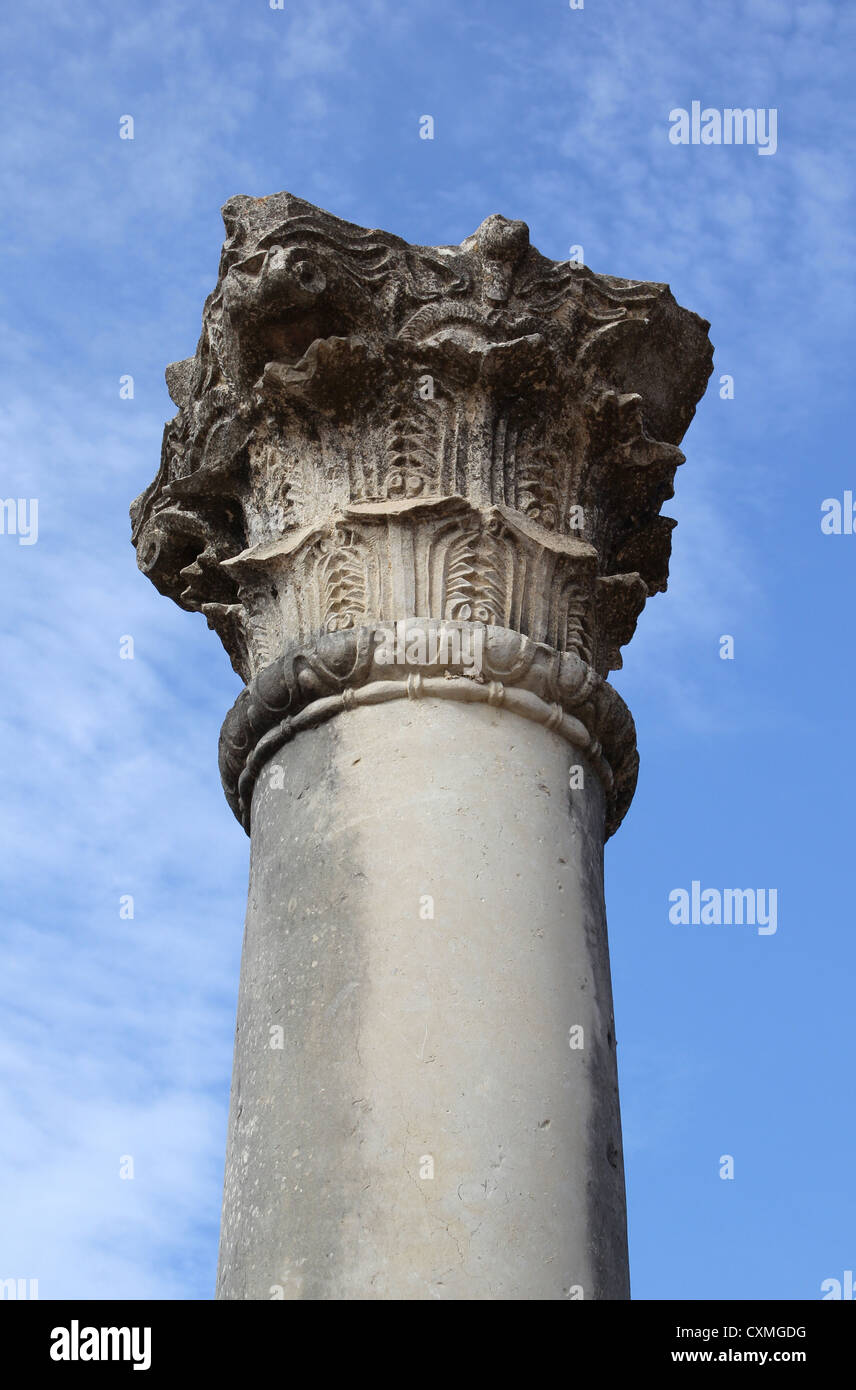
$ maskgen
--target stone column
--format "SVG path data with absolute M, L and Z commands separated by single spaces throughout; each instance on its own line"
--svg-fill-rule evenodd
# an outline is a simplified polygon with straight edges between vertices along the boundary
M 629 1297 L 623 1167 L 603 879 L 603 845 L 629 807 L 638 765 L 632 716 L 607 680 L 648 596 L 666 588 L 672 521 L 659 515 L 683 456 L 678 447 L 712 367 L 706 322 L 677 306 L 666 285 L 632 282 L 546 259 L 530 246 L 526 224 L 491 215 L 461 246 L 426 248 L 343 222 L 287 194 L 234 198 L 223 208 L 227 237 L 195 357 L 166 369 L 178 413 L 166 428 L 159 476 L 131 508 L 139 563 L 163 594 L 207 617 L 246 686 L 223 724 L 219 761 L 228 801 L 251 838 L 250 886 L 241 975 L 217 1295 L 233 1299 L 619 1299 Z

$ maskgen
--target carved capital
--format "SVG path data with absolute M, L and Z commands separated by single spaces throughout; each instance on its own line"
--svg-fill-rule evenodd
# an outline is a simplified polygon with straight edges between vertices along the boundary
M 161 591 L 189 610 L 200 610 L 220 636 L 236 671 L 252 689 L 290 651 L 315 649 L 326 637 L 412 617 L 504 629 L 579 661 L 602 678 L 618 666 L 647 596 L 666 588 L 673 521 L 659 515 L 683 456 L 678 447 L 712 368 L 706 321 L 678 306 L 666 285 L 626 281 L 546 259 L 530 245 L 526 224 L 491 215 L 461 246 L 416 247 L 384 232 L 360 229 L 285 193 L 265 198 L 233 197 L 223 209 L 226 234 L 216 288 L 206 302 L 196 356 L 167 368 L 167 383 L 179 412 L 166 427 L 159 475 L 131 508 L 139 565 Z

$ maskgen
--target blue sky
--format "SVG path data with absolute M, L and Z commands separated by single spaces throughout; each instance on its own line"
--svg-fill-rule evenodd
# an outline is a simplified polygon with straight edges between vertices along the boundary
M 288 190 L 341 216 L 427 245 L 462 241 L 492 211 L 527 220 L 535 246 L 560 260 L 577 244 L 594 271 L 669 283 L 678 301 L 711 320 L 716 372 L 689 432 L 670 515 L 677 517 L 669 594 L 651 600 L 614 682 L 636 715 L 642 764 L 637 798 L 606 859 L 635 1297 L 818 1299 L 822 1281 L 856 1267 L 853 1075 L 854 536 L 821 534 L 821 502 L 856 487 L 850 427 L 854 256 L 852 60 L 856 10 L 842 2 L 589 0 L 576 12 L 561 0 L 432 0 L 432 4 L 290 0 L 277 12 L 264 0 L 66 5 L 10 6 L 2 25 L 5 194 L 0 496 L 40 499 L 37 544 L 2 535 L 2 961 L 0 976 L 0 1277 L 38 1278 L 40 1297 L 210 1298 L 213 1288 L 248 846 L 218 787 L 216 735 L 240 685 L 205 621 L 170 604 L 136 570 L 127 506 L 156 473 L 163 422 L 174 413 L 162 379 L 165 363 L 193 354 L 223 235 L 219 209 L 229 196 Z M 778 931 L 669 924 L 669 892 L 700 884 L 778 889 Z M 669 111 L 702 106 L 777 109 L 778 149 L 670 144 Z M 134 895 L 134 921 L 119 919 L 120 895 Z M 134 1156 L 134 1181 L 119 1180 L 120 1155 Z M 734 376 L 734 400 L 719 398 L 719 375 Z M 419 139 L 421 115 L 434 116 L 435 140 Z M 134 636 L 135 660 L 119 660 L 121 636 Z M 122 374 L 134 375 L 134 401 L 119 399 Z M 734 661 L 720 660 L 721 635 L 734 636 Z M 734 1155 L 734 1180 L 719 1178 L 721 1155 Z M 118 139 L 124 114 L 134 116 L 135 140 Z

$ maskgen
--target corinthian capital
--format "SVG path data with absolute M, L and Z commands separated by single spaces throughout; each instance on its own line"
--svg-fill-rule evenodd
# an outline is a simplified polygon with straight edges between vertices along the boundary
M 179 412 L 165 428 L 160 471 L 131 509 L 139 563 L 158 588 L 183 607 L 203 612 L 248 685 L 285 654 L 327 635 L 409 618 L 475 623 L 512 632 L 577 660 L 601 678 L 617 667 L 647 597 L 666 587 L 673 521 L 659 514 L 683 457 L 678 447 L 712 368 L 706 321 L 678 306 L 666 285 L 624 280 L 546 259 L 530 245 L 527 224 L 492 215 L 459 246 L 415 247 L 385 232 L 364 230 L 284 193 L 265 198 L 235 197 L 222 209 L 227 233 L 216 288 L 206 302 L 196 355 L 167 369 L 167 383 Z
M 247 681 L 294 638 L 408 616 L 480 620 L 577 653 L 603 675 L 616 667 L 647 596 L 666 587 L 672 521 L 659 515 L 683 456 L 678 447 L 712 367 L 706 322 L 677 306 L 666 285 L 632 282 L 546 259 L 530 246 L 526 224 L 491 215 L 461 246 L 421 247 L 346 223 L 286 193 L 262 199 L 235 197 L 223 208 L 227 237 L 195 356 L 167 369 L 168 386 L 180 411 L 166 427 L 159 476 L 132 509 L 140 565 L 160 590 L 188 609 L 200 609 L 219 633 L 238 673 Z

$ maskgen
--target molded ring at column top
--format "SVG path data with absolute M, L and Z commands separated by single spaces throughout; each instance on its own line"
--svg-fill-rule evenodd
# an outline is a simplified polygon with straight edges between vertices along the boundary
M 635 727 L 629 709 L 615 690 L 572 652 L 561 654 L 514 631 L 475 623 L 409 618 L 394 624 L 386 623 L 318 635 L 314 642 L 294 644 L 247 685 L 226 717 L 220 735 L 219 762 L 225 797 L 249 834 L 252 793 L 257 776 L 268 759 L 293 736 L 357 706 L 404 698 L 435 698 L 488 703 L 553 729 L 588 756 L 601 778 L 606 796 L 606 837 L 617 830 L 632 800 L 638 772 Z

